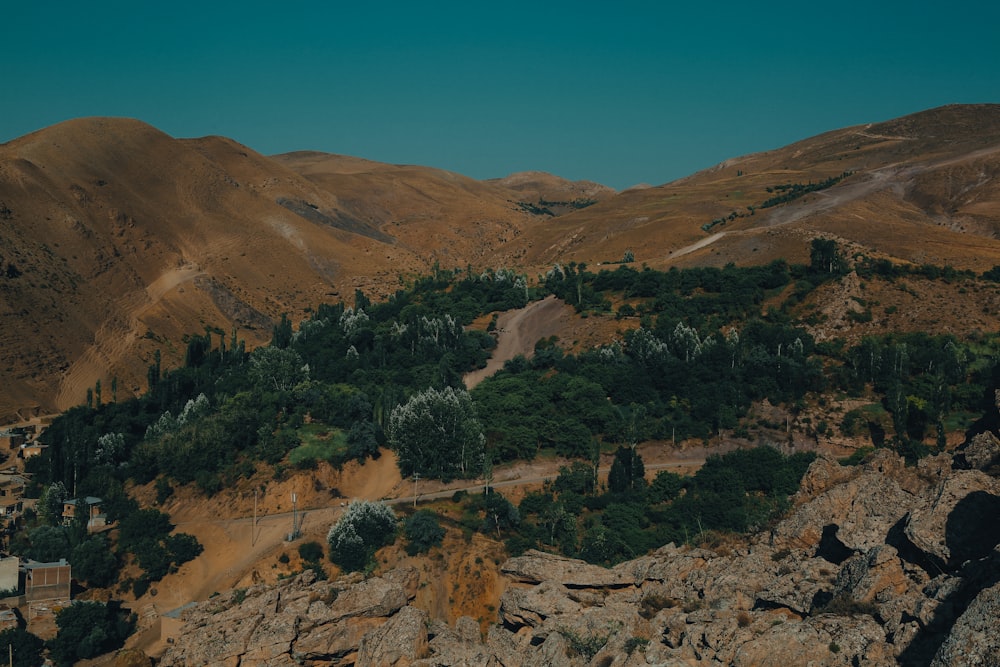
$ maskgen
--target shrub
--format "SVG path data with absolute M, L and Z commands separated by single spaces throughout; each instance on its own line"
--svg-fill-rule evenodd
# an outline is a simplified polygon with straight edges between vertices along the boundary
M 323 557 L 323 548 L 321 544 L 315 541 L 309 541 L 299 545 L 298 552 L 303 561 L 310 562 L 319 562 Z
M 405 523 L 404 534 L 409 543 L 405 549 L 410 556 L 429 551 L 433 547 L 440 545 L 446 531 L 439 524 L 438 516 L 430 510 L 422 509 L 413 514 Z

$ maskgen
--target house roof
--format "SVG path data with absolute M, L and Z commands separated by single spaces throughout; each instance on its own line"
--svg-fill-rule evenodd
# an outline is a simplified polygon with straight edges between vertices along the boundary
M 52 562 L 41 562 L 30 560 L 25 561 L 21 566 L 24 570 L 44 569 L 69 566 L 67 560 L 63 558 L 58 561 Z
M 85 498 L 79 499 L 68 499 L 64 501 L 64 505 L 71 505 L 76 506 L 81 499 L 88 506 L 101 504 L 103 500 L 99 498 L 91 496 L 86 496 Z

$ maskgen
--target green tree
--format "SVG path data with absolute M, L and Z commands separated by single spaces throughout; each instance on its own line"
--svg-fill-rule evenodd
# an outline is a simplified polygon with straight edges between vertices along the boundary
M 299 545 L 298 552 L 303 561 L 310 562 L 319 562 L 323 557 L 323 547 L 319 542 L 313 541 L 308 541 Z
M 70 555 L 74 578 L 84 582 L 91 586 L 103 588 L 110 586 L 116 580 L 118 567 L 117 560 L 113 554 L 109 542 L 102 536 L 91 536 L 74 547 Z
M 0 662 L 8 664 L 7 657 L 12 657 L 10 664 L 14 667 L 38 667 L 44 663 L 43 651 L 45 644 L 42 639 L 20 627 L 4 629 L 0 634 Z
M 354 571 L 363 570 L 373 558 L 377 549 L 394 542 L 396 531 L 396 517 L 392 509 L 383 503 L 358 500 L 351 503 L 339 519 L 331 528 L 327 536 L 330 560 L 346 571 Z
M 847 267 L 845 258 L 839 249 L 837 242 L 832 239 L 814 238 L 811 243 L 810 256 L 810 269 L 815 273 L 819 274 L 838 275 L 844 273 Z
M 31 530 L 29 534 L 31 545 L 26 555 L 31 559 L 41 562 L 52 562 L 61 559 L 68 559 L 72 551 L 67 530 L 63 527 L 43 525 Z
M 644 471 L 644 465 L 641 457 L 634 448 L 621 446 L 616 451 L 609 474 L 608 487 L 612 493 L 624 493 L 641 489 L 645 486 Z
M 57 636 L 48 643 L 51 656 L 58 666 L 70 666 L 81 660 L 91 658 L 121 647 L 126 637 L 132 632 L 135 622 L 135 615 L 127 616 L 118 603 L 110 602 L 106 604 L 95 602 L 78 601 L 64 608 L 56 615 Z
M 250 377 L 258 387 L 265 387 L 277 391 L 290 391 L 294 386 L 309 378 L 309 370 L 299 354 L 294 349 L 268 346 L 259 348 L 252 353 L 250 359 Z
M 62 522 L 63 505 L 69 494 L 63 482 L 56 481 L 45 488 L 36 505 L 39 517 L 46 523 L 50 525 L 56 525 Z
M 389 445 L 397 452 L 400 470 L 405 477 L 417 472 L 425 477 L 438 478 L 448 481 L 455 478 L 465 478 L 479 473 L 484 455 L 485 438 L 473 404 L 468 392 L 447 387 L 442 390 L 428 389 L 414 395 L 404 404 L 396 407 L 391 413 L 386 430 Z

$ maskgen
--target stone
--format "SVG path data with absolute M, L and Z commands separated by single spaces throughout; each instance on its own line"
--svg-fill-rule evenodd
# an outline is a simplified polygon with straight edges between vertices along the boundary
M 427 614 L 423 611 L 407 605 L 379 627 L 365 635 L 362 639 L 358 651 L 356 667 L 408 667 L 416 660 L 426 657 L 428 649 L 427 642 Z

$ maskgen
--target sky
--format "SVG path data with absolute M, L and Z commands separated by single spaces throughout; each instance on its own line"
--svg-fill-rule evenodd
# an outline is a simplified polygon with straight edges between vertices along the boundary
M 265 154 L 314 149 L 386 162 L 438 167 L 483 180 L 532 169 L 624 189 L 638 183 L 662 184 L 739 155 L 776 148 L 829 130 L 888 119 L 950 103 L 1000 103 L 1000 3 L 991 0 L 940 2 L 699 2 L 472 2 L 219 2 L 69 2 L 5 2 L 0 50 L 0 143 L 76 116 L 120 116 L 140 119 L 177 138 L 225 135 Z

